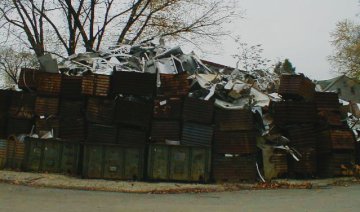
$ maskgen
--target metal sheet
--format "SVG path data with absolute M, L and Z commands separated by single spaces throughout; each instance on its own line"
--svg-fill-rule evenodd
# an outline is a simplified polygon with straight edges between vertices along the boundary
M 315 95 L 315 99 L 316 107 L 318 111 L 339 111 L 340 104 L 339 101 L 338 94 L 333 92 L 316 92 Z
M 316 108 L 314 103 L 304 102 L 284 101 L 286 102 L 271 102 L 270 107 L 271 107 L 271 111 L 274 117 L 275 124 L 276 124 L 280 127 L 285 126 L 290 124 L 307 123 L 315 123 L 317 120 L 316 112 Z
M 113 73 L 112 88 L 114 93 L 121 94 L 129 95 L 146 96 L 154 96 L 156 92 L 156 85 L 157 75 L 155 74 L 135 72 L 120 71 L 116 71 Z
M 61 145 L 60 141 L 44 141 L 44 146 L 42 164 L 42 171 L 47 172 L 52 172 L 56 173 L 59 172 L 60 163 L 61 157 Z
M 77 100 L 61 99 L 60 106 L 60 115 L 63 117 L 83 117 L 85 113 L 85 102 L 82 100 Z
M 20 89 L 27 90 L 32 90 L 37 88 L 37 74 L 39 71 L 39 70 L 27 68 L 22 68 L 20 74 L 18 81 L 18 86 Z
M 180 123 L 179 121 L 163 120 L 153 120 L 151 126 L 151 142 L 165 143 L 165 140 L 171 140 L 180 141 L 181 128 Z
M 36 83 L 37 85 L 37 93 L 43 95 L 56 96 L 60 94 L 61 90 L 61 86 L 62 78 L 61 74 L 57 73 L 39 72 L 38 72 L 36 77 L 37 81 Z
M 205 124 L 210 124 L 213 122 L 214 102 L 210 100 L 208 101 L 187 97 L 189 98 L 185 98 L 185 100 L 183 108 L 183 112 L 182 116 L 184 121 L 200 123 Z
M 98 98 L 90 97 L 88 100 L 87 108 L 86 112 L 87 120 L 93 122 L 101 124 L 109 124 L 109 125 L 114 123 L 115 111 L 116 104 L 115 100 L 102 98 Z
M 297 126 L 290 128 L 287 129 L 287 133 L 285 133 L 285 136 L 290 139 L 290 145 L 296 148 L 298 147 L 302 148 L 303 147 L 310 147 L 315 148 L 317 143 L 317 133 L 318 133 L 315 126 L 313 125 L 299 125 L 301 126 Z
M 189 92 L 190 88 L 189 80 L 187 79 L 189 76 L 186 72 L 179 74 L 160 74 L 160 78 L 161 84 L 158 94 L 159 93 L 162 95 L 170 97 L 181 96 L 179 97 L 187 96 Z
M 61 94 L 62 97 L 64 98 L 77 99 L 82 98 L 82 76 L 74 76 L 62 75 Z
M 354 151 L 355 149 L 355 140 L 352 131 L 343 129 L 344 130 L 325 130 L 318 134 L 318 151 L 322 153 L 327 152 L 331 152 L 335 150 L 349 150 Z
M 311 80 L 307 78 L 303 75 L 282 75 L 280 79 L 280 84 L 278 93 L 281 94 L 284 99 L 298 99 L 313 100 L 315 95 L 315 85 Z
M 182 114 L 182 108 L 183 100 L 180 98 L 157 97 L 154 101 L 154 111 L 153 116 L 154 118 L 165 119 L 180 119 Z
M 153 104 L 154 103 L 143 100 L 145 101 L 140 101 L 130 100 L 123 98 L 122 99 L 118 99 L 116 109 L 116 121 L 118 124 L 122 124 L 130 126 L 141 127 L 147 129 L 149 129 L 150 125 L 151 117 L 152 119 Z
M 145 147 L 145 145 L 147 141 L 147 135 L 146 131 L 132 128 L 120 127 L 119 126 L 118 133 L 117 143 L 122 146 L 129 147 Z
M 323 110 L 325 111 L 319 111 L 318 113 L 319 119 L 319 123 L 324 126 L 330 126 L 345 127 L 346 125 L 347 124 L 343 123 L 341 119 L 342 119 L 341 114 L 342 113 L 338 112 Z
M 144 153 L 145 153 L 143 148 L 124 148 L 124 154 L 125 158 L 124 167 L 124 177 L 121 179 L 132 180 L 139 180 L 143 179 L 144 175 L 143 170 L 144 172 Z
M 213 150 L 215 153 L 242 154 L 246 154 L 255 153 L 256 151 L 256 141 L 255 132 L 253 131 L 237 131 L 227 132 L 219 131 L 215 131 L 213 145 L 214 145 Z
M 74 175 L 78 173 L 79 163 L 79 161 L 80 143 L 75 141 L 62 141 L 62 151 L 60 165 L 59 171 L 62 173 L 70 174 Z
M 80 118 L 72 118 L 68 117 L 70 118 L 64 118 L 60 119 L 60 130 L 59 135 L 60 133 L 60 138 L 65 139 L 83 141 L 85 138 L 85 123 L 84 119 Z
M 124 154 L 123 150 L 119 147 L 114 147 L 110 148 L 105 148 L 104 169 L 104 178 L 109 179 L 122 179 L 123 177 L 123 173 L 124 165 L 123 167 L 124 161 Z
M 105 97 L 109 95 L 110 94 L 111 84 L 111 76 L 107 75 L 91 74 L 87 74 L 89 75 L 84 75 L 82 81 L 82 94 L 86 95 L 95 96 Z
M 18 92 L 13 92 L 11 99 L 11 103 L 9 111 L 9 115 L 12 117 L 17 118 L 23 118 L 30 119 L 34 117 L 35 113 L 34 108 L 35 110 L 35 106 L 36 96 L 30 93 Z
M 48 117 L 50 118 L 45 118 L 43 119 L 37 118 L 35 122 L 35 132 L 41 137 L 46 133 L 50 131 L 52 131 L 55 138 L 58 138 L 59 136 L 60 126 L 60 122 L 58 118 L 54 117 Z
M 181 146 L 176 146 L 178 147 L 174 147 L 170 148 L 170 172 L 169 177 L 171 180 L 175 180 L 184 181 L 189 180 L 190 173 L 190 169 L 189 165 L 190 161 L 190 148 L 185 147 Z
M 289 167 L 289 171 L 297 177 L 302 177 L 300 178 L 307 177 L 312 177 L 316 175 L 317 169 L 317 152 L 315 148 L 297 148 L 297 150 L 302 156 L 300 159 L 300 161 L 296 161 L 292 159 L 290 161 Z
M 102 178 L 103 176 L 103 154 L 104 150 L 102 145 L 90 144 L 84 144 L 84 156 L 83 173 L 83 177 L 88 178 Z
M 91 123 L 88 123 L 88 127 L 87 134 L 88 132 L 87 138 L 87 142 L 98 143 L 116 143 L 117 139 L 117 127 L 115 126 L 103 125 Z
M 251 130 L 255 128 L 253 117 L 251 110 L 246 109 L 238 110 L 232 110 L 216 109 L 215 114 L 215 123 L 216 125 L 218 130 L 223 131 L 232 131 L 247 130 Z
M 147 176 L 149 179 L 158 180 L 168 180 L 169 178 L 169 163 L 170 151 L 168 147 L 169 146 L 161 145 L 153 145 L 153 144 L 149 146 L 149 150 L 148 167 Z
M 8 144 L 7 155 L 8 156 L 6 164 L 6 168 L 8 168 L 16 170 L 22 170 L 24 166 L 25 152 L 25 143 L 16 139 L 16 138 L 12 136 L 7 140 Z
M 211 146 L 213 137 L 213 127 L 211 126 L 203 125 L 192 123 L 187 122 L 183 124 L 183 128 L 181 142 L 182 145 L 199 146 Z
M 59 98 L 55 97 L 45 97 L 37 96 L 35 104 L 35 114 L 38 116 L 55 116 L 58 114 L 59 110 Z
M 191 170 L 190 177 L 190 181 L 203 182 L 208 182 L 209 178 L 210 178 L 211 158 L 210 152 L 211 150 L 206 148 L 202 148 L 192 147 L 191 151 L 190 166 L 190 172 Z
M 5 168 L 7 157 L 7 141 L 2 139 L 0 139 L 0 169 L 1 169 Z
M 11 135 L 30 134 L 32 128 L 34 123 L 33 124 L 33 120 L 29 119 L 21 119 L 9 118 L 8 121 L 7 129 L 7 133 L 9 136 Z

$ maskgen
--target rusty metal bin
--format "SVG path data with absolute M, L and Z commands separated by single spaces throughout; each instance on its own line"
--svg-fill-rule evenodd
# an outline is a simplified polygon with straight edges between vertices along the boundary
M 31 93 L 19 92 L 13 92 L 11 97 L 11 101 L 10 105 L 9 112 L 10 117 L 16 118 L 29 119 L 33 118 L 35 115 L 35 105 L 36 97 L 35 95 Z
M 112 91 L 117 94 L 133 95 L 142 96 L 154 96 L 156 92 L 156 88 L 157 74 L 153 73 L 142 73 L 138 72 L 120 71 L 115 71 L 114 73 L 113 71 L 112 84 Z
M 356 142 L 353 134 L 351 130 L 347 129 L 340 129 L 338 130 L 330 129 L 320 132 L 318 135 L 318 152 L 322 153 L 331 152 L 334 150 L 342 150 L 355 151 L 355 142 Z
M 0 169 L 1 169 L 5 168 L 7 157 L 7 141 L 3 139 L 0 139 Z
M 300 99 L 304 99 L 310 101 L 314 99 L 315 93 L 315 84 L 309 79 L 303 75 L 282 75 L 280 79 L 280 84 L 278 93 L 281 94 L 284 99 L 293 99 L 297 100 Z
M 40 71 L 37 74 L 36 80 L 37 92 L 38 94 L 52 96 L 57 96 L 59 95 L 61 91 L 61 87 L 62 77 L 60 73 L 51 73 Z
M 11 169 L 19 170 L 23 169 L 24 165 L 25 153 L 25 145 L 24 141 L 20 140 L 19 139 L 19 138 L 11 135 L 7 141 L 7 155 L 6 166 L 4 167 Z
M 216 128 L 220 131 L 233 131 L 248 130 L 252 130 L 255 128 L 255 124 L 253 118 L 253 116 L 251 110 L 247 109 L 235 110 L 229 110 L 217 108 L 215 111 L 215 120 Z
M 82 174 L 84 178 L 106 179 L 123 180 L 139 180 L 143 179 L 144 159 L 144 148 L 128 148 L 113 144 L 100 144 L 84 143 L 84 150 L 83 167 Z
M 214 101 L 212 100 L 207 101 L 199 99 L 188 97 L 184 100 L 183 111 L 182 117 L 184 121 L 205 124 L 211 124 L 213 121 L 214 105 Z
M 147 178 L 151 180 L 183 181 L 198 182 L 208 182 L 210 175 L 210 148 L 204 147 L 182 146 L 176 146 L 160 144 L 150 144 L 149 148 Z
M 18 82 L 18 86 L 20 89 L 27 90 L 32 90 L 37 88 L 37 75 L 40 71 L 36 69 L 24 68 L 22 68 L 20 74 Z
M 59 111 L 59 98 L 55 97 L 47 97 L 37 96 L 35 104 L 35 114 L 38 116 L 44 116 L 57 115 Z
M 105 97 L 109 95 L 111 86 L 111 76 L 109 75 L 89 74 L 84 76 L 83 75 L 82 84 L 82 94 L 86 95 L 95 96 Z

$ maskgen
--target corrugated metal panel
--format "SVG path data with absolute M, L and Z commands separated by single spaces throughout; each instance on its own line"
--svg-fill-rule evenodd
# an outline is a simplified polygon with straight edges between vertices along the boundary
M 288 101 L 284 102 L 271 102 L 270 106 L 273 114 L 275 123 L 280 127 L 283 126 L 290 124 L 303 123 L 314 123 L 317 121 L 316 110 L 315 104 L 311 103 L 303 102 L 297 102 Z
M 319 176 L 324 177 L 348 176 L 354 176 L 353 167 L 355 160 L 354 152 L 349 151 L 351 152 L 333 153 L 321 154 L 319 155 L 318 166 L 318 172 Z
M 150 123 L 152 116 L 153 108 L 153 104 L 152 102 L 136 100 L 130 100 L 123 98 L 122 99 L 118 99 L 116 109 L 116 122 L 120 124 L 130 125 L 135 126 L 142 127 L 147 129 L 150 127 Z
M 110 99 L 96 98 L 90 97 L 88 100 L 87 108 L 86 112 L 87 120 L 92 122 L 104 124 L 112 124 L 114 123 L 115 113 L 116 103 L 114 100 Z
M 255 153 L 256 151 L 256 140 L 255 133 L 252 131 L 235 131 L 231 132 L 215 131 L 214 136 L 214 145 L 213 150 L 215 153 L 242 154 L 246 154 Z
M 57 115 L 59 111 L 59 99 L 56 97 L 42 97 L 38 96 L 36 99 L 35 106 L 35 114 L 38 116 L 44 116 Z
M 7 140 L 8 144 L 7 153 L 8 158 L 7 156 L 6 168 L 14 169 L 16 170 L 20 170 L 23 168 L 25 155 L 25 143 L 16 139 L 14 136 L 12 136 Z
M 318 134 L 318 151 L 321 152 L 330 152 L 334 150 L 355 150 L 355 140 L 352 131 L 348 130 L 327 130 Z
M 300 161 L 295 161 L 295 160 L 291 158 L 289 168 L 291 173 L 295 174 L 295 176 L 302 177 L 312 177 L 316 175 L 317 167 L 317 152 L 315 148 L 297 148 L 299 149 L 295 149 L 303 156 L 301 156 Z
M 232 110 L 216 109 L 215 112 L 215 123 L 217 127 L 220 131 L 233 131 L 246 130 L 250 130 L 254 129 L 254 125 L 253 116 L 251 110 L 246 109 L 238 110 Z
M 88 128 L 87 132 L 88 132 L 87 138 L 87 142 L 98 143 L 116 143 L 117 139 L 117 127 L 115 126 L 103 125 L 91 123 L 88 123 Z
M 111 77 L 112 76 L 108 75 L 89 74 L 84 76 L 83 75 L 82 84 L 82 94 L 93 96 L 96 96 L 105 97 L 109 95 L 111 87 Z
M 18 82 L 18 87 L 21 89 L 25 90 L 29 90 L 36 89 L 37 87 L 37 74 L 39 71 L 39 70 L 27 68 L 22 68 L 20 74 Z
M 211 124 L 213 120 L 214 104 L 214 102 L 210 100 L 208 101 L 187 97 L 189 98 L 185 98 L 185 100 L 183 108 L 183 112 L 182 116 L 184 121 L 188 121 L 205 124 Z
M 184 123 L 181 141 L 181 144 L 185 145 L 196 146 L 211 146 L 213 137 L 213 127 L 211 126 L 203 125 L 192 123 L 188 122 Z
M 180 141 L 180 137 L 181 131 L 180 122 L 175 120 L 176 121 L 164 120 L 154 120 L 152 121 L 151 132 L 151 141 L 154 142 L 165 143 L 165 140 L 171 140 Z
M 32 119 L 21 119 L 9 118 L 8 121 L 7 130 L 7 134 L 10 135 L 31 134 L 30 133 L 34 123 Z
M 82 97 L 82 76 L 74 76 L 62 75 L 62 79 L 61 94 L 62 97 L 67 98 L 78 99 Z
M 122 146 L 127 147 L 145 147 L 145 145 L 147 141 L 146 131 L 137 129 L 122 127 L 121 126 L 118 130 L 118 134 L 117 143 Z
M 133 72 L 121 71 L 117 71 L 113 73 L 113 75 L 112 88 L 114 93 L 124 94 L 126 95 L 149 96 L 154 96 L 156 92 L 156 85 L 157 75 L 155 74 L 147 73 Z
M 38 72 L 37 75 L 37 90 L 38 94 L 55 96 L 59 95 L 61 91 L 61 84 L 62 78 L 61 74 L 55 73 L 42 72 Z
M 85 108 L 85 102 L 81 100 L 74 100 L 62 99 L 60 103 L 60 115 L 63 117 L 83 117 L 85 113 L 84 114 Z
M 317 133 L 316 129 L 314 125 L 299 125 L 301 126 L 291 127 L 293 128 L 288 128 L 287 132 L 285 136 L 290 139 L 290 145 L 294 147 L 310 147 L 315 148 L 317 143 Z
M 242 155 L 230 157 L 223 155 L 218 154 L 213 156 L 213 179 L 217 182 L 232 182 L 251 181 L 255 181 L 257 176 L 256 165 L 256 155 Z
M 5 167 L 7 158 L 7 141 L 2 139 L 0 139 L 0 169 L 3 169 Z
M 284 99 L 298 99 L 313 100 L 315 95 L 315 84 L 311 82 L 311 80 L 307 78 L 303 75 L 282 75 L 280 79 L 280 84 L 278 93 L 281 94 Z
M 177 96 L 184 96 L 188 95 L 190 88 L 189 80 L 187 78 L 190 76 L 186 73 L 184 72 L 180 74 L 160 74 L 160 77 L 161 85 L 159 89 L 159 93 L 163 95 L 172 97 Z
M 315 97 L 315 101 L 317 109 L 317 110 L 322 111 L 322 110 L 331 111 L 339 111 L 339 107 L 340 107 L 339 101 L 338 94 L 333 92 L 316 92 Z
M 54 137 L 58 138 L 59 137 L 59 133 L 60 123 L 59 119 L 55 117 L 50 117 L 43 119 L 37 118 L 35 122 L 35 131 L 40 137 L 46 133 L 50 131 L 54 131 L 53 132 Z
M 157 97 L 154 102 L 154 112 L 153 117 L 155 118 L 168 119 L 181 119 L 183 99 L 179 98 L 171 98 L 161 97 Z
M 60 133 L 60 138 L 65 139 L 83 141 L 85 138 L 85 123 L 84 119 L 80 118 L 72 118 L 68 117 L 70 118 L 62 118 L 60 121 L 60 130 L 59 135 Z
M 11 100 L 11 103 L 9 113 L 11 117 L 18 118 L 25 118 L 30 119 L 34 117 L 35 113 L 34 108 L 35 110 L 35 106 L 36 96 L 30 93 L 18 92 L 13 92 Z

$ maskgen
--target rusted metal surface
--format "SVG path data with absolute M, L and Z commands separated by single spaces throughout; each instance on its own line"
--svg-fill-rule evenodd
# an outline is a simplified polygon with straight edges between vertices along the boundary
M 16 137 L 12 136 L 7 140 L 7 155 L 6 168 L 20 170 L 23 168 L 25 156 L 25 144 L 23 141 L 19 141 Z
M 127 147 L 145 147 L 145 145 L 147 141 L 147 135 L 146 131 L 132 128 L 123 127 L 119 127 L 118 132 L 118 134 L 117 143 L 122 146 Z
M 160 74 L 160 77 L 161 85 L 159 89 L 159 93 L 162 95 L 172 97 L 177 96 L 181 96 L 179 97 L 185 96 L 189 93 L 190 87 L 189 81 L 187 78 L 190 76 L 186 73 L 184 72 L 180 74 Z
M 87 138 L 87 142 L 96 143 L 116 143 L 117 139 L 117 127 L 115 126 L 104 125 L 92 123 L 88 123 Z
M 21 119 L 11 118 L 11 116 L 8 120 L 7 127 L 7 133 L 9 136 L 11 135 L 30 134 L 31 131 L 34 123 L 33 124 L 33 119 Z
M 57 73 L 54 73 L 42 72 L 41 71 L 37 73 L 37 80 L 36 82 L 37 86 L 37 90 L 38 94 L 55 96 L 59 95 L 61 91 L 61 86 L 62 78 L 61 74 Z
M 213 131 L 214 131 L 212 126 L 206 125 L 197 124 L 195 123 L 185 122 L 183 125 L 183 129 L 182 133 L 181 142 L 182 145 L 197 146 L 211 146 L 213 137 Z
M 317 143 L 317 133 L 316 129 L 314 125 L 298 125 L 287 129 L 287 133 L 285 135 L 289 140 L 290 138 L 290 145 L 296 148 L 298 147 L 302 148 L 303 147 L 310 147 L 315 148 Z
M 18 92 L 13 92 L 11 99 L 11 103 L 9 111 L 9 115 L 12 117 L 17 118 L 23 118 L 30 119 L 34 117 L 35 113 L 34 108 L 35 110 L 35 106 L 36 96 L 30 93 Z
M 112 89 L 114 93 L 121 94 L 129 95 L 146 96 L 154 96 L 156 92 L 156 86 L 157 74 L 145 73 L 135 72 L 121 71 L 117 71 L 113 73 L 112 84 Z
M 62 99 L 60 103 L 60 115 L 63 117 L 83 117 L 85 113 L 85 102 L 81 100 L 76 100 Z
M 207 101 L 189 97 L 186 97 L 184 103 L 183 108 L 183 112 L 182 116 L 184 121 L 194 122 L 198 123 L 207 124 L 211 124 L 213 121 L 214 106 L 214 102 L 211 100 Z
M 278 93 L 281 94 L 284 99 L 298 99 L 313 100 L 315 95 L 315 84 L 311 82 L 311 80 L 307 78 L 303 75 L 282 75 L 280 79 L 280 84 Z
M 7 117 L 5 116 L 0 116 L 0 139 L 3 138 L 7 138 Z
M 82 118 L 72 118 L 68 117 L 70 118 L 61 118 L 60 121 L 60 133 L 59 131 L 60 137 L 61 139 L 65 139 L 83 141 L 85 138 L 85 120 Z
M 354 152 L 349 151 L 351 152 L 340 152 L 334 153 L 320 154 L 318 158 L 319 158 L 318 163 L 318 173 L 320 177 L 324 177 L 329 178 L 327 177 L 346 176 L 353 176 L 354 174 L 354 165 L 355 159 Z
M 61 96 L 65 98 L 78 99 L 82 97 L 82 76 L 70 76 L 63 74 L 65 75 L 62 75 L 61 94 Z
M 86 114 L 87 120 L 93 122 L 103 124 L 112 124 L 114 121 L 116 104 L 115 100 L 102 98 L 89 97 L 87 105 Z
M 295 174 L 295 176 L 306 177 L 311 177 L 316 175 L 317 169 L 317 152 L 315 148 L 298 148 L 296 149 L 301 155 L 300 161 L 297 161 L 291 158 L 290 161 L 290 166 L 289 168 L 291 173 Z
M 286 151 L 279 149 L 275 149 L 270 146 L 269 147 L 269 148 L 262 149 L 263 160 L 263 164 L 264 176 L 266 180 L 269 180 L 283 177 L 287 175 L 288 173 L 288 168 L 287 155 Z
M 35 114 L 38 116 L 44 116 L 57 115 L 59 111 L 59 98 L 55 97 L 47 97 L 37 96 L 35 104 Z
M 215 131 L 213 145 L 214 145 L 213 149 L 215 153 L 219 153 L 238 154 L 247 154 L 256 152 L 256 140 L 255 133 L 252 131 L 237 131 L 229 132 L 219 131 Z
M 0 139 L 0 169 L 3 169 L 5 167 L 7 158 L 7 140 L 3 139 Z
M 55 138 L 58 138 L 59 136 L 60 126 L 60 122 L 58 118 L 56 117 L 47 117 L 47 118 L 40 119 L 42 118 L 36 118 L 35 123 L 35 131 L 40 137 L 44 135 L 46 133 L 50 131 L 52 131 Z
M 20 89 L 27 90 L 33 90 L 37 88 L 37 73 L 40 71 L 36 69 L 24 68 L 22 68 L 20 74 L 18 81 L 18 86 Z
M 135 126 L 144 128 L 148 129 L 150 126 L 150 122 L 152 117 L 153 109 L 153 103 L 149 101 L 136 99 L 137 100 L 131 99 L 121 98 L 117 100 L 116 111 L 116 121 L 117 123 L 131 126 Z
M 9 90 L 0 90 L 0 117 L 1 117 L 8 113 L 9 108 L 11 99 L 11 94 L 13 93 Z
M 151 142 L 158 143 L 165 143 L 165 140 L 169 140 L 180 141 L 181 128 L 180 123 L 179 121 L 163 120 L 153 120 L 151 126 Z
M 252 154 L 253 155 L 242 155 L 236 156 L 230 157 L 232 156 L 226 156 L 222 154 L 213 155 L 213 179 L 217 182 L 232 182 L 251 181 L 255 181 L 257 177 L 256 164 L 256 156 Z
M 279 126 L 284 126 L 289 124 L 310 123 L 314 123 L 317 121 L 316 110 L 315 104 L 306 102 L 300 102 L 286 101 L 284 102 L 271 102 L 270 106 L 273 114 L 275 123 Z
M 324 152 L 331 152 L 334 150 L 355 150 L 355 140 L 352 131 L 343 129 L 344 130 L 337 130 L 332 129 L 328 130 L 325 130 L 318 134 L 318 151 L 323 153 Z
M 183 99 L 179 98 L 175 97 L 176 98 L 170 97 L 169 98 L 162 96 L 164 97 L 157 97 L 154 101 L 154 111 L 153 116 L 154 118 L 167 119 L 181 119 Z
M 346 125 L 341 121 L 341 116 L 340 112 L 328 111 L 325 110 L 323 111 L 318 112 L 319 120 L 319 122 L 323 124 L 324 125 L 332 126 L 336 126 L 341 127 Z
M 107 75 L 92 74 L 88 74 L 88 75 L 83 76 L 82 83 L 82 94 L 93 96 L 96 96 L 105 97 L 109 95 L 111 87 L 111 76 Z
M 317 110 L 322 111 L 339 111 L 340 104 L 339 101 L 338 94 L 333 92 L 316 92 L 315 94 L 315 98 L 314 100 L 316 104 Z
M 216 128 L 221 131 L 232 131 L 247 130 L 251 130 L 255 128 L 254 124 L 253 117 L 251 110 L 245 109 L 238 110 L 234 110 L 216 109 L 215 112 L 215 120 Z

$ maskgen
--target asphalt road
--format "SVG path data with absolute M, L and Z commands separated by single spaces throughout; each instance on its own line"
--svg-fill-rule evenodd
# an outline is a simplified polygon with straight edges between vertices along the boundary
M 176 211 L 199 211 L 203 212 L 214 211 L 261 211 L 265 212 L 274 211 L 278 212 L 289 211 L 360 211 L 360 185 L 354 185 L 347 187 L 334 187 L 327 189 L 295 190 L 268 190 L 197 194 L 139 194 L 119 193 L 88 191 L 64 190 L 59 189 L 37 188 L 5 184 L 0 184 L 0 212 L 39 212 L 43 211 L 50 212 L 84 211 L 88 212 L 95 211 L 114 211 L 118 212 L 127 211 L 165 211 L 169 212 Z

